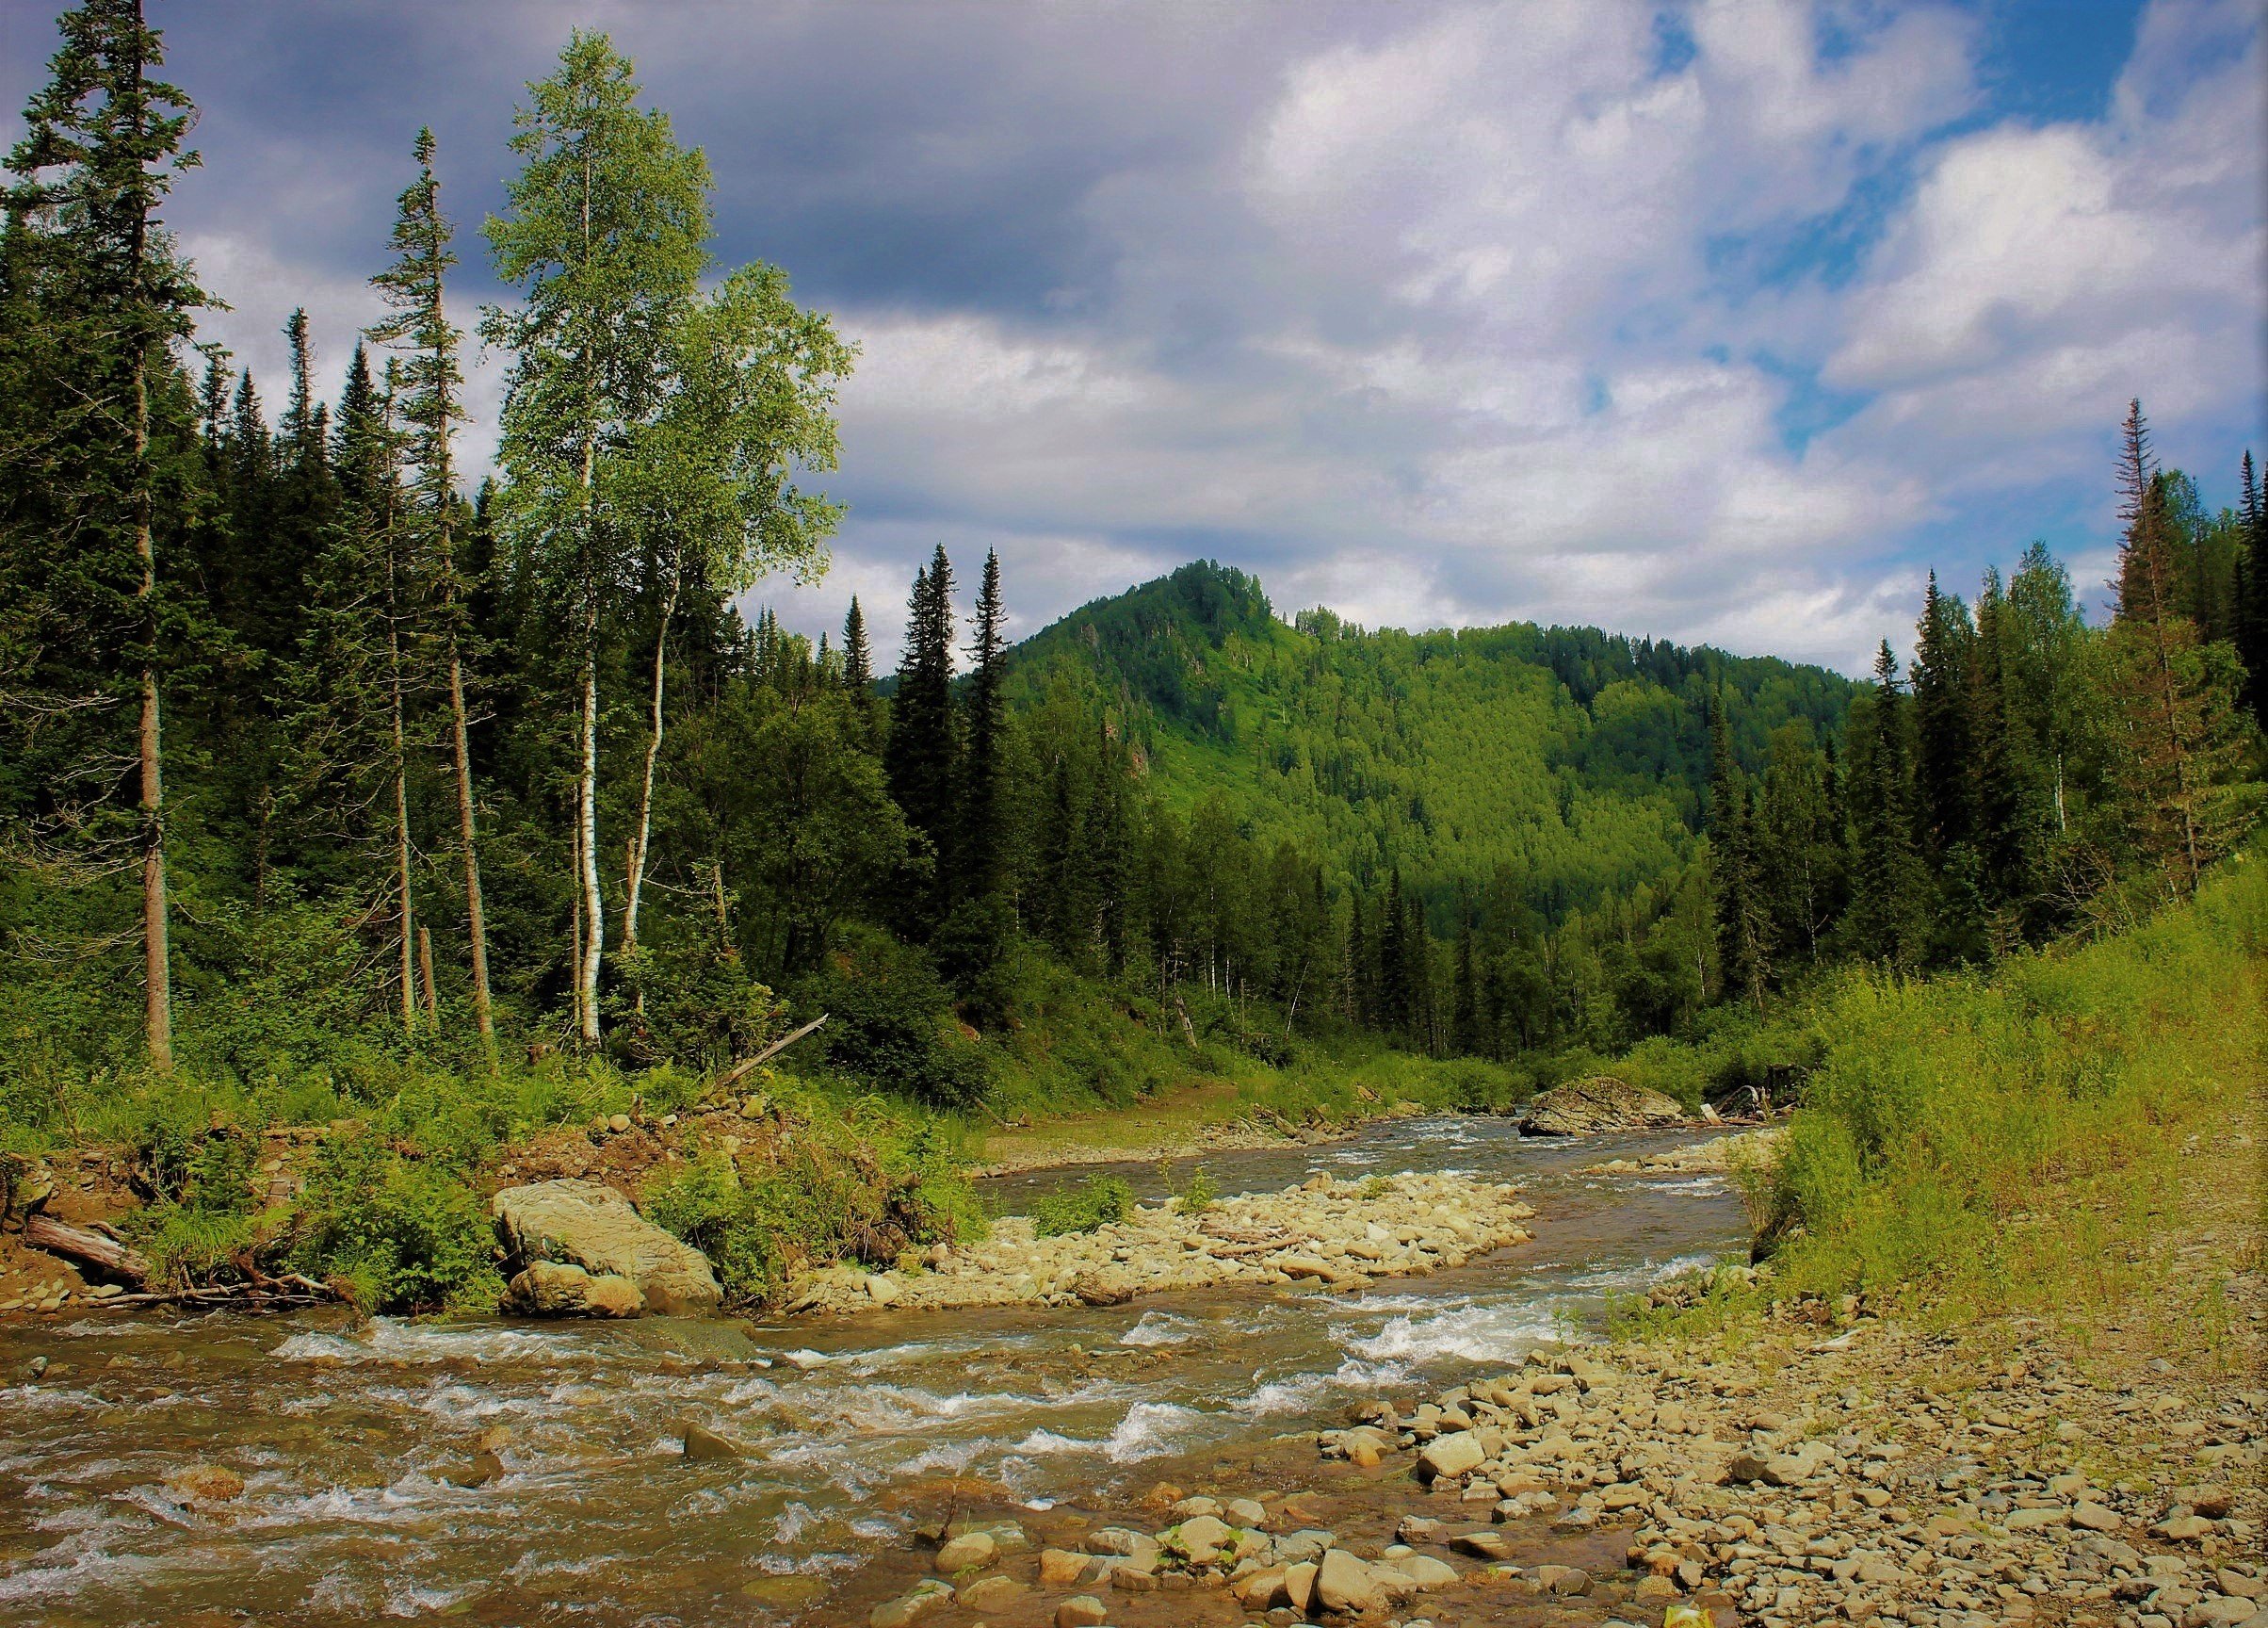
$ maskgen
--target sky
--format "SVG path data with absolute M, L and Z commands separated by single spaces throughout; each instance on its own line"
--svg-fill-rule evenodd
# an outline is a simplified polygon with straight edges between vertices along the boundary
M 1969 5 L 1554 0 L 1478 6 L 1319 0 L 560 4 L 556 0 L 150 0 L 172 77 L 199 104 L 202 168 L 182 181 L 167 217 L 226 310 L 200 321 L 280 399 L 286 313 L 305 305 L 332 389 L 364 323 L 416 127 L 431 124 L 464 265 L 451 295 L 462 324 L 499 299 L 478 224 L 501 204 L 512 110 L 577 24 L 607 30 L 716 175 L 719 267 L 770 260 L 863 350 L 840 396 L 843 467 L 819 483 L 850 509 L 823 579 L 758 585 L 787 627 L 817 635 L 860 595 L 883 662 L 894 659 L 911 573 L 942 542 L 964 585 L 997 549 L 1015 635 L 1200 556 L 1254 572 L 1282 614 L 1320 603 L 1369 627 L 1572 623 L 1864 670 L 1879 639 L 1906 647 L 1926 571 L 1962 591 L 2043 537 L 2098 603 L 2115 544 L 2114 447 L 2129 397 L 2141 397 L 2163 460 L 2193 473 L 2210 508 L 2234 502 L 2241 452 L 2268 450 L 2268 0 L 1981 0 Z M 0 0 L 0 137 L 11 141 L 54 42 L 52 0 Z M 488 454 L 509 359 L 484 355 L 474 371 L 473 460 Z

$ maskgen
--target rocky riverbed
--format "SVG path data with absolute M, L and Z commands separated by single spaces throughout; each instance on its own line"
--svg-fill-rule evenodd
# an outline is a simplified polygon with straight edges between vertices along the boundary
M 1992 1357 L 1953 1340 L 1860 1317 L 1828 1339 L 1801 1324 L 1775 1327 L 1754 1354 L 1736 1359 L 1644 1344 L 1530 1356 L 1523 1366 L 1424 1397 L 1376 1397 L 1349 1427 L 1320 1433 L 1313 1482 L 1293 1494 L 1224 1481 L 1192 1493 L 1162 1485 L 1144 1503 L 1158 1519 L 1035 1537 L 1016 1522 L 968 1517 L 934 1534 L 933 1575 L 869 1608 L 869 1628 L 981 1616 L 990 1623 L 1390 1621 L 1686 1623 L 1790 1628 L 1829 1620 L 1957 1628 L 1987 1624 L 2118 1623 L 2132 1628 L 2268 1628 L 2260 1490 L 2268 1398 L 2256 1391 L 2220 1396 L 2166 1373 L 2141 1383 L 2107 1384 L 2037 1342 Z
M 1513 1184 L 1446 1173 L 1405 1173 L 1357 1180 L 1320 1174 L 1281 1191 L 1216 1198 L 1199 1208 L 1183 1197 L 1137 1206 L 1126 1219 L 1086 1233 L 1039 1237 L 1029 1217 L 1011 1216 L 996 1222 L 981 1245 L 932 1248 L 919 1271 L 867 1272 L 853 1266 L 835 1266 L 801 1282 L 790 1311 L 847 1312 L 882 1309 L 939 1310 L 1026 1304 L 1110 1306 L 1142 1295 L 1241 1283 L 1270 1287 L 1308 1281 L 1340 1290 L 1359 1289 L 1375 1278 L 1406 1277 L 1460 1265 L 1476 1255 L 1530 1240 L 1525 1223 L 1536 1214 Z

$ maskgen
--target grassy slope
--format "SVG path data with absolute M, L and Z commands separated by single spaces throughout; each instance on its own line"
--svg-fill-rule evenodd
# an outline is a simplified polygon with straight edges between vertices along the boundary
M 2268 1099 L 2268 862 L 2258 851 L 2232 860 L 2192 901 L 2117 936 L 2015 958 L 1987 977 L 1941 977 L 1909 984 L 1854 975 L 1817 999 L 1806 1018 L 1821 1057 L 1779 1164 L 1753 1196 L 1775 1250 L 1764 1300 L 1860 1294 L 1876 1307 L 1901 1304 L 1949 1322 L 2014 1312 L 2078 1318 L 2153 1291 L 2163 1280 L 2162 1239 L 2182 1211 L 2201 1148 L 2224 1142 Z M 2205 1331 L 2228 1327 L 2228 1301 L 2211 1283 L 2191 1303 L 2160 1305 L 2157 1312 Z M 1702 1314 L 1739 1326 L 1759 1308 L 1759 1297 L 1729 1289 Z

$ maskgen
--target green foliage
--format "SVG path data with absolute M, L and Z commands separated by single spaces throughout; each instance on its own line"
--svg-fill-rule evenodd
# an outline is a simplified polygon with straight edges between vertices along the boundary
M 1061 1189 L 1033 1200 L 1030 1213 L 1036 1233 L 1043 1237 L 1092 1232 L 1106 1225 L 1124 1221 L 1131 1213 L 1135 1201 L 1131 1188 L 1123 1178 L 1106 1175 L 1093 1176 L 1079 1190 Z
M 906 1089 L 932 1105 L 948 1108 L 970 1106 L 983 1096 L 989 1077 L 982 1054 L 956 1034 L 951 998 L 928 953 L 876 933 L 858 936 L 804 989 L 805 1003 L 830 1016 L 825 1038 L 829 1062 L 856 1078 Z
M 949 1122 L 907 1110 L 867 1094 L 844 1100 L 816 1093 L 796 1093 L 788 1099 L 793 1136 L 783 1139 L 775 1164 L 712 1153 L 648 1186 L 640 1200 L 644 1214 L 709 1255 L 730 1294 L 741 1301 L 775 1300 L 794 1268 L 850 1256 L 875 1264 L 892 1263 L 908 1246 L 981 1237 L 986 1222 L 963 1165 L 959 1139 Z
M 1201 1214 L 1210 1210 L 1219 1196 L 1219 1184 L 1203 1164 L 1192 1167 L 1188 1182 L 1175 1197 L 1176 1209 L 1183 1214 Z
M 452 1305 L 493 1306 L 502 1285 L 495 1267 L 493 1226 L 460 1170 L 438 1162 L 408 1159 L 377 1134 L 351 1131 L 325 1139 L 310 1174 L 298 1232 L 285 1258 L 293 1270 L 340 1285 L 365 1311 L 430 1311 Z
M 1824 1059 L 1811 1079 L 1769 1197 L 1768 1229 L 1777 1235 L 1782 1279 L 1793 1290 L 1881 1292 L 1925 1279 L 1997 1302 L 2082 1292 L 2114 1263 L 2089 1256 L 2088 1240 L 2171 1175 L 2181 1139 L 2258 1080 L 2268 1044 L 2260 970 L 2268 962 L 2268 863 L 2244 858 L 2188 904 L 2102 942 L 2011 958 L 1989 979 L 1956 973 L 1919 982 L 1854 972 L 1821 996 L 1810 1016 Z

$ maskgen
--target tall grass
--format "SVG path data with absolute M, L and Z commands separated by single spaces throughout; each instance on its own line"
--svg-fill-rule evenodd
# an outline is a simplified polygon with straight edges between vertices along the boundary
M 1984 976 L 1944 976 L 1915 982 L 1855 973 L 1821 995 L 1810 1016 L 1821 1056 L 1766 1195 L 1764 1224 L 1783 1285 L 1797 1293 L 1880 1292 L 1926 1285 L 1934 1296 L 1999 1307 L 2056 1305 L 2104 1297 L 2130 1276 L 2132 1244 L 2169 1203 L 2183 1138 L 2215 1130 L 2268 1080 L 2263 950 L 2268 950 L 2268 862 L 2240 855 L 2191 901 L 2114 938 L 2017 957 Z

